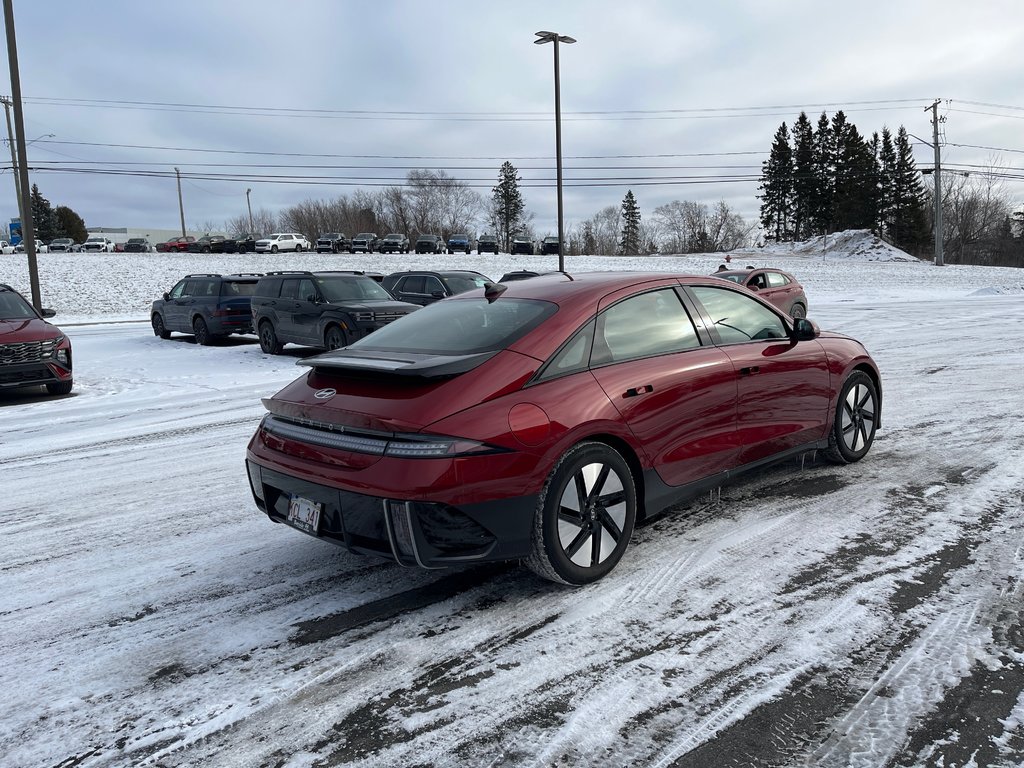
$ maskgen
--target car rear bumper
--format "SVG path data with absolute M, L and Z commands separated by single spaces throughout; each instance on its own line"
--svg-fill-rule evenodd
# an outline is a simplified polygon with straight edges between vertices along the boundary
M 414 494 L 414 498 L 392 498 L 382 489 L 359 489 L 364 492 L 331 486 L 269 468 L 254 460 L 251 450 L 246 462 L 250 485 L 257 506 L 275 522 L 288 523 L 289 506 L 293 498 L 305 499 L 319 507 L 319 523 L 316 531 L 293 527 L 357 553 L 391 559 L 405 566 L 440 568 L 463 563 L 507 560 L 525 557 L 530 551 L 534 517 L 538 495 L 524 495 L 473 503 L 452 504 L 433 498 L 429 490 Z

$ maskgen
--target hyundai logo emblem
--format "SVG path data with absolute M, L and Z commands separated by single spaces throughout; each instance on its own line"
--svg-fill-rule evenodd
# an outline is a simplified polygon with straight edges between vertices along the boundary
M 328 399 L 332 397 L 336 394 L 336 390 L 332 388 L 325 388 L 317 391 L 314 395 L 315 398 L 323 400 Z

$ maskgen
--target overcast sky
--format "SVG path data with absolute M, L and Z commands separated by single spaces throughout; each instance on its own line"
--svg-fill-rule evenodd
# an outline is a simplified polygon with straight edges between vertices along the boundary
M 46 135 L 28 148 L 33 181 L 53 204 L 69 205 L 91 226 L 175 228 L 180 220 L 173 167 L 182 169 L 186 225 L 191 229 L 244 214 L 248 187 L 254 209 L 280 210 L 299 201 L 350 194 L 362 185 L 398 182 L 410 168 L 439 168 L 489 194 L 504 159 L 518 166 L 538 236 L 555 230 L 553 47 L 533 45 L 535 31 L 552 30 L 579 40 L 560 47 L 566 224 L 576 224 L 633 190 L 645 218 L 669 200 L 725 201 L 751 222 L 758 217 L 757 178 L 777 127 L 805 110 L 813 120 L 842 108 L 865 136 L 888 125 L 931 139 L 929 104 L 942 99 L 945 167 L 996 166 L 1007 169 L 1006 189 L 1015 204 L 1024 202 L 1024 79 L 1021 75 L 1024 33 L 1019 0 L 867 0 L 838 7 L 816 0 L 665 2 L 414 0 L 180 0 L 176 2 L 13 0 L 27 140 Z M 0 216 L 17 216 L 10 169 L 0 179 Z M 914 148 L 919 167 L 931 166 L 932 150 L 923 144 Z M 324 176 L 322 182 L 284 183 L 273 176 Z M 109 175 L 112 168 L 140 175 Z M 234 179 L 187 178 L 213 174 Z M 7 75 L 0 93 L 11 93 Z

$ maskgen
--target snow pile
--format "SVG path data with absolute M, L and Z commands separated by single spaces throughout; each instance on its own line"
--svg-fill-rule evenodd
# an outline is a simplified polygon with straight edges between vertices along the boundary
M 860 261 L 903 262 L 918 262 L 919 260 L 896 247 L 891 245 L 867 230 L 848 230 L 793 243 L 769 243 L 758 249 L 761 253 L 791 256 L 805 256 L 848 259 Z
M 1016 284 L 993 286 L 978 289 L 969 294 L 971 296 L 987 296 L 1010 295 L 1018 295 L 1024 293 L 1024 283 Z

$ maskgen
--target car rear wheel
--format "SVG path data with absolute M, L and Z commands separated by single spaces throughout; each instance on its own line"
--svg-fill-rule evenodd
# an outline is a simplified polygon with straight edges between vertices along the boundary
M 206 321 L 201 317 L 196 317 L 193 322 L 193 330 L 195 337 L 196 343 L 203 346 L 208 346 L 213 342 L 213 338 L 209 331 Z
M 283 350 L 283 345 L 279 341 L 273 326 L 271 322 L 265 320 L 260 325 L 258 334 L 261 350 L 267 354 L 278 354 Z
M 855 371 L 848 377 L 841 390 L 832 428 L 829 434 L 829 445 L 825 452 L 826 458 L 835 463 L 844 464 L 858 461 L 866 455 L 873 442 L 877 427 L 879 412 L 879 403 L 877 389 L 872 378 L 862 371 Z
M 153 314 L 151 321 L 153 329 L 155 335 L 162 339 L 168 339 L 171 337 L 171 333 L 165 326 L 161 315 L 157 314 Z
M 300 244 L 296 244 L 295 251 L 296 252 L 302 252 L 303 248 L 304 247 Z
M 806 318 L 806 308 L 801 304 L 797 303 L 793 305 L 793 306 L 790 312 L 791 317 L 795 319 Z
M 571 585 L 583 585 L 597 580 L 609 573 L 621 559 L 628 545 L 636 519 L 637 502 L 635 483 L 629 466 L 619 453 L 605 443 L 585 442 L 573 447 L 563 455 L 549 477 L 541 494 L 535 516 L 531 553 L 524 564 L 543 578 Z
M 279 250 L 277 245 L 272 245 L 270 251 L 274 254 L 278 253 L 278 249 Z
M 327 350 L 334 350 L 342 347 L 347 346 L 347 340 L 344 331 L 336 325 L 332 325 L 327 330 L 325 334 L 325 346 Z
M 65 395 L 70 393 L 73 388 L 73 381 L 63 381 L 59 382 L 49 383 L 45 385 L 49 394 L 56 395 Z

